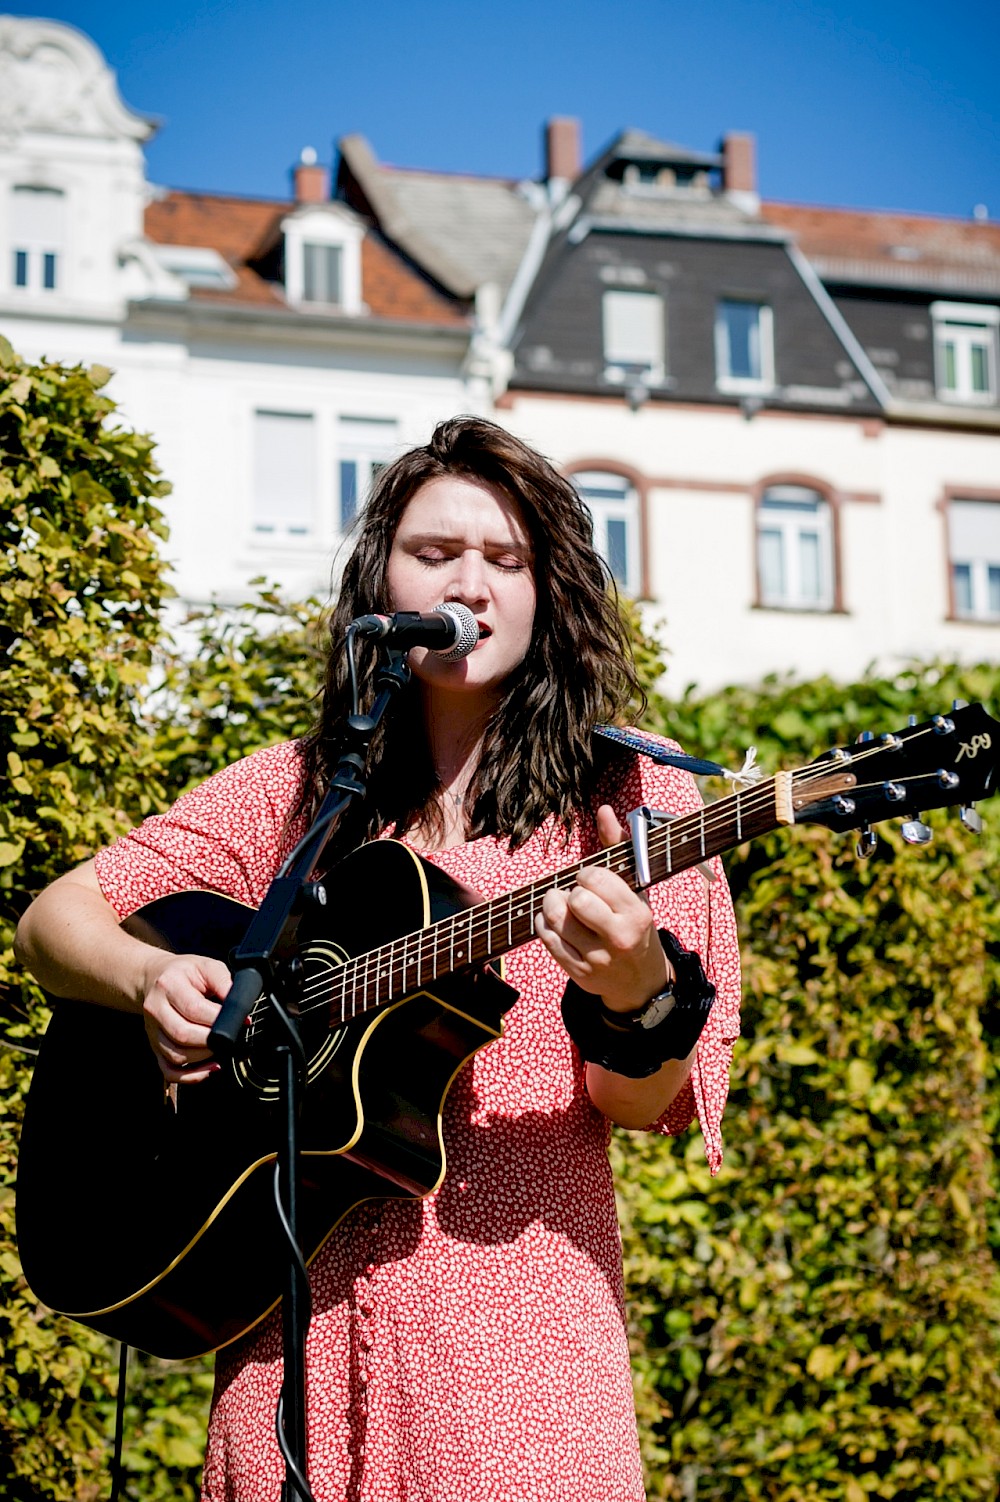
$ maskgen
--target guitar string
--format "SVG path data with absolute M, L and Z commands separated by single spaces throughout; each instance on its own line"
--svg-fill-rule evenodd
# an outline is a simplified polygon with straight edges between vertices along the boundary
M 489 937 L 497 926 L 496 909 L 508 908 L 506 924 L 509 935 L 515 919 L 534 910 L 538 887 L 547 891 L 573 885 L 581 868 L 598 865 L 635 869 L 631 843 L 626 841 L 594 854 L 559 873 L 536 879 L 525 887 L 396 938 L 381 948 L 356 956 L 333 968 L 334 985 L 329 985 L 331 971 L 306 987 L 303 997 L 310 1004 L 300 1008 L 300 1015 L 332 1004 L 335 990 L 341 993 L 341 1018 L 344 1023 L 381 1005 L 379 990 L 384 983 L 389 989 L 385 1001 L 393 997 L 397 970 L 405 992 L 407 972 L 412 969 L 418 982 L 427 960 L 435 966 L 433 978 L 437 978 L 442 936 L 449 939 L 450 970 L 468 965 L 478 940 Z M 702 837 L 772 806 L 776 798 L 777 778 L 772 778 L 649 833 L 650 859 L 671 851 L 673 844 L 689 844 L 700 829 Z M 822 761 L 792 772 L 793 785 L 821 780 L 870 757 L 892 749 L 884 742 L 876 741 L 853 748 L 850 762 Z M 359 988 L 365 1000 L 348 1015 L 346 1004 L 348 989 L 354 998 Z M 458 951 L 459 965 L 454 964 L 456 930 L 462 929 L 463 949 Z M 371 984 L 372 961 L 375 957 L 375 1003 L 367 999 Z M 878 785 L 874 782 L 844 790 L 847 794 L 865 791 Z M 937 733 L 933 724 L 907 741 Z M 256 1016 L 246 1036 L 252 1038 L 259 1028 Z M 919 780 L 913 776 L 891 779 L 901 784 Z M 692 833 L 676 840 L 678 829 L 686 826 Z M 319 1003 L 309 1000 L 318 990 L 325 993 Z M 416 955 L 410 956 L 406 949 L 416 939 Z M 363 966 L 364 983 L 356 985 Z M 515 902 L 521 902 L 516 914 L 512 911 Z

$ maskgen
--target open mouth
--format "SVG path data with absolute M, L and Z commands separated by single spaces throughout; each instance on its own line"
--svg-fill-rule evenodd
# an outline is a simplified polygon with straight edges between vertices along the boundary
M 492 636 L 493 633 L 491 628 L 487 625 L 476 622 L 479 626 L 479 640 L 485 640 Z

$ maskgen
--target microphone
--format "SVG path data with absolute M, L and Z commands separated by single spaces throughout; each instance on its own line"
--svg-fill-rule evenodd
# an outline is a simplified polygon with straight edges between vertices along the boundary
M 480 634 L 474 614 L 466 605 L 455 602 L 437 604 L 430 613 L 399 612 L 389 615 L 372 614 L 356 618 L 352 623 L 352 629 L 360 635 L 377 639 L 385 645 L 406 650 L 414 646 L 424 646 L 440 655 L 444 661 L 456 661 L 467 657 L 477 644 Z

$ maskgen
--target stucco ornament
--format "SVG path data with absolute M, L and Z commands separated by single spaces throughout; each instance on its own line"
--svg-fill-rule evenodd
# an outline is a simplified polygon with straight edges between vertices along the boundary
M 120 98 L 115 75 L 93 43 L 75 29 L 55 22 L 7 16 L 0 18 L 0 142 L 9 145 L 27 132 L 146 141 L 156 130 L 155 122 L 128 109 Z

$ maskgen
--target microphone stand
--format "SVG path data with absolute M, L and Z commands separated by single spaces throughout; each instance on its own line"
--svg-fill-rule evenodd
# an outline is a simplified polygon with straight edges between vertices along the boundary
M 284 1374 L 276 1421 L 278 1441 L 287 1466 L 281 1502 L 313 1502 L 307 1478 L 306 1381 L 305 1347 L 311 1297 L 298 1231 L 299 1167 L 298 1129 L 307 1064 L 297 1024 L 305 972 L 296 936 L 303 916 L 328 902 L 323 883 L 311 879 L 332 832 L 353 799 L 365 797 L 364 778 L 370 742 L 392 700 L 411 681 L 406 650 L 387 650 L 375 678 L 376 694 L 369 714 L 360 715 L 353 659 L 354 627 L 348 630 L 347 648 L 351 656 L 351 681 L 355 685 L 353 710 L 341 727 L 344 750 L 313 823 L 272 880 L 263 901 L 230 961 L 234 980 L 208 1038 L 216 1057 L 231 1059 L 244 1049 L 248 1016 L 263 995 L 285 1038 L 277 1047 L 280 1098 L 284 1107 L 285 1133 L 279 1145 L 276 1177 L 279 1218 L 289 1242 L 289 1262 L 282 1306 Z

